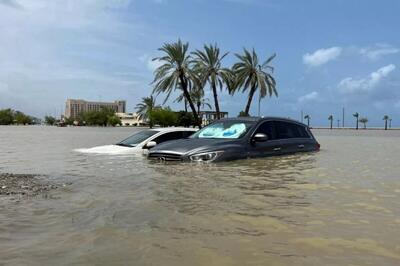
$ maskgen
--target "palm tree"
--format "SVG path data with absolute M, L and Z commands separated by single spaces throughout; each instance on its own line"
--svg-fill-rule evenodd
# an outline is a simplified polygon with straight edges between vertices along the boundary
M 359 126 L 358 127 L 359 121 L 358 117 L 359 119 L 359 113 L 357 112 L 352 115 L 356 118 L 356 130 L 358 130 Z
M 135 108 L 141 119 L 146 120 L 144 119 L 149 119 L 149 125 L 151 129 L 153 126 L 153 122 L 150 114 L 154 109 L 158 107 L 157 105 L 156 107 L 155 98 L 152 96 L 148 97 L 143 97 L 141 103 L 137 104 Z
M 310 115 L 306 114 L 308 115 L 303 116 L 305 117 L 303 118 L 307 120 L 307 125 L 309 128 L 310 124 L 310 119 L 311 119 Z
M 249 90 L 248 100 L 244 112 L 245 115 L 249 115 L 250 106 L 254 95 L 257 90 L 259 90 L 260 97 L 263 98 L 268 95 L 272 96 L 274 93 L 277 97 L 276 83 L 274 79 L 271 74 L 266 71 L 269 70 L 273 73 L 273 68 L 268 64 L 275 58 L 276 54 L 274 54 L 270 57 L 263 63 L 260 66 L 259 62 L 258 57 L 254 49 L 251 54 L 248 50 L 244 49 L 244 55 L 235 54 L 239 61 L 233 65 L 232 69 L 235 76 L 235 81 L 233 90 L 230 92 L 234 92 L 238 89 L 242 89 L 242 92 Z
M 215 43 L 215 45 L 204 45 L 204 51 L 198 50 L 192 53 L 194 56 L 194 60 L 193 60 L 195 72 L 199 75 L 201 83 L 203 86 L 207 83 L 209 84 L 212 90 L 213 95 L 216 114 L 217 119 L 221 118 L 220 117 L 220 111 L 218 98 L 217 87 L 222 90 L 224 84 L 229 85 L 232 78 L 232 74 L 230 70 L 222 67 L 222 60 L 229 54 L 227 53 L 220 55 L 220 50 Z
M 360 118 L 359 121 L 364 124 L 364 129 L 366 129 L 366 125 L 368 122 L 369 121 L 368 118 L 364 117 L 365 118 Z
M 166 55 L 152 59 L 164 63 L 155 70 L 155 75 L 153 83 L 154 85 L 154 92 L 159 93 L 167 93 L 166 101 L 174 90 L 178 89 L 182 90 L 183 94 L 189 105 L 193 114 L 193 115 L 199 126 L 201 126 L 201 121 L 200 121 L 194 104 L 191 98 L 189 89 L 192 83 L 198 83 L 198 80 L 190 67 L 190 57 L 188 54 L 188 50 L 189 44 L 178 40 L 178 42 L 172 43 L 165 43 L 161 48 L 157 49 Z
M 391 129 L 392 123 L 392 119 L 390 117 L 389 122 L 389 129 Z
M 200 88 L 196 89 L 194 89 L 190 90 L 190 96 L 193 101 L 197 107 L 197 112 L 200 116 L 200 108 L 203 107 L 203 108 L 207 106 L 210 110 L 212 108 L 210 104 L 209 105 L 209 100 L 208 98 L 204 98 L 204 91 Z M 185 100 L 183 93 L 176 98 L 174 102 L 181 102 Z
M 385 130 L 387 130 L 388 126 L 389 115 L 388 117 L 388 115 L 384 115 L 383 119 L 385 122 Z
M 333 118 L 334 120 L 333 115 L 330 115 L 328 118 L 328 119 L 330 122 L 330 129 L 334 128 L 333 127 Z

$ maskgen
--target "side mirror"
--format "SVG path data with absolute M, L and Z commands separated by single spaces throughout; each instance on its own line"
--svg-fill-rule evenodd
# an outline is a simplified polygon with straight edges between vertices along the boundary
M 154 147 L 158 144 L 154 141 L 151 141 L 147 142 L 147 143 L 144 147 L 144 149 L 149 149 Z
M 266 142 L 268 139 L 268 135 L 263 133 L 259 133 L 255 134 L 252 140 L 255 142 Z

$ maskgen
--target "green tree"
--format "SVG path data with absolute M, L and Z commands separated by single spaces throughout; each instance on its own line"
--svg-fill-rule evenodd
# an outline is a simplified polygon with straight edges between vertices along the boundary
M 108 124 L 109 118 L 115 116 L 115 114 L 113 110 L 106 108 L 104 108 L 99 111 L 94 111 L 96 110 L 86 112 L 81 115 L 78 119 L 79 122 L 80 120 L 80 124 L 85 124 L 89 126 L 107 126 Z
M 47 125 L 51 125 L 51 126 L 55 124 L 56 122 L 56 118 L 52 116 L 45 116 L 45 122 Z
M 163 127 L 172 126 L 176 125 L 178 116 L 177 113 L 173 112 L 170 108 L 157 108 L 153 110 L 150 115 L 155 124 L 157 124 Z
M 159 108 L 159 106 L 156 106 L 155 98 L 151 95 L 150 97 L 146 97 L 142 98 L 142 102 L 136 105 L 136 109 L 141 118 L 141 119 L 145 120 L 148 119 L 150 128 L 152 128 L 154 123 L 153 122 L 151 115 L 150 117 L 151 112 L 157 108 Z
M 200 84 L 200 82 L 190 67 L 190 58 L 188 51 L 189 44 L 178 40 L 178 42 L 164 44 L 159 50 L 166 55 L 152 59 L 158 61 L 163 64 L 155 70 L 155 77 L 153 81 L 154 87 L 154 92 L 158 93 L 166 93 L 168 98 L 173 91 L 178 89 L 182 90 L 183 94 L 187 101 L 195 118 L 200 128 L 202 122 L 200 121 L 193 101 L 190 96 L 189 88 L 191 87 L 191 83 L 195 83 Z
M 330 129 L 334 128 L 333 127 L 333 118 L 334 120 L 333 115 L 330 115 L 328 118 L 328 119 L 330 122 Z
M 107 121 L 107 125 L 114 127 L 117 125 L 121 125 L 122 124 L 120 118 L 118 117 L 114 114 L 114 115 L 108 117 Z
M 384 115 L 383 119 L 385 122 L 385 127 L 384 127 L 386 131 L 388 128 L 388 120 L 390 119 L 388 115 Z
M 14 120 L 14 112 L 10 109 L 2 109 L 4 110 L 0 110 L 0 125 L 9 125 L 13 124 Z
M 235 76 L 234 88 L 230 91 L 233 93 L 237 90 L 240 89 L 244 92 L 249 90 L 248 99 L 244 112 L 248 115 L 253 97 L 257 90 L 259 90 L 260 99 L 268 95 L 272 96 L 273 94 L 277 96 L 276 84 L 275 80 L 271 74 L 267 70 L 273 71 L 273 68 L 268 64 L 275 58 L 276 54 L 274 54 L 265 61 L 264 63 L 260 64 L 256 53 L 254 49 L 251 54 L 248 50 L 244 49 L 244 54 L 235 54 L 239 61 L 233 65 L 233 72 Z
M 359 113 L 357 112 L 353 114 L 353 117 L 357 118 L 356 119 L 356 130 L 358 130 L 359 126 Z
M 197 50 L 191 54 L 195 55 L 194 56 L 194 70 L 199 76 L 200 81 L 202 85 L 209 84 L 212 90 L 213 97 L 214 99 L 214 103 L 217 119 L 221 118 L 220 117 L 220 109 L 219 105 L 217 88 L 222 90 L 224 84 L 230 85 L 232 78 L 232 73 L 229 69 L 222 66 L 222 61 L 229 53 L 220 54 L 220 50 L 216 44 L 214 45 L 204 45 L 204 50 Z M 202 86 L 201 90 L 205 89 Z
M 309 116 L 308 114 L 304 116 L 304 119 L 308 120 L 307 121 L 307 126 L 310 127 L 310 118 L 311 120 L 310 114 Z
M 181 112 L 177 112 L 177 120 L 176 125 L 179 126 L 188 127 L 197 125 L 197 124 L 192 114 L 184 111 L 179 111 Z
M 368 118 L 364 117 L 365 118 L 360 118 L 359 121 L 361 123 L 364 125 L 364 129 L 366 129 L 366 125 L 368 122 L 369 121 Z
M 23 125 L 28 125 L 32 123 L 32 118 L 29 116 L 19 111 L 16 111 L 14 115 L 14 120 L 16 124 Z

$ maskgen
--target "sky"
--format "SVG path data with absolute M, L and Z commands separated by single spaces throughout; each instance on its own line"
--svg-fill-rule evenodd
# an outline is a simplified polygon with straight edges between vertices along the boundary
M 150 59 L 161 55 L 157 49 L 167 42 L 173 42 L 179 39 L 190 44 L 189 50 L 201 49 L 204 44 L 217 43 L 221 50 L 230 53 L 222 63 L 229 68 L 236 60 L 235 53 L 241 53 L 244 48 L 255 49 L 260 58 L 266 59 L 275 52 L 277 56 L 272 62 L 279 96 L 261 100 L 261 115 L 270 115 L 300 119 L 301 111 L 311 116 L 311 125 L 328 126 L 328 116 L 332 114 L 336 123 L 341 117 L 342 108 L 345 108 L 347 126 L 352 126 L 355 122 L 351 114 L 355 112 L 369 119 L 369 126 L 383 126 L 382 117 L 386 114 L 393 118 L 393 126 L 400 126 L 400 35 L 398 29 L 400 22 L 400 1 L 394 0 L 371 1 L 367 0 L 305 0 L 301 1 L 277 0 L 0 0 L 0 108 L 12 108 L 40 117 L 47 115 L 61 115 L 67 98 L 108 101 L 123 99 L 127 100 L 128 111 L 132 112 L 137 103 L 152 92 L 153 71 L 158 65 Z M 229 112 L 229 116 L 236 116 L 245 106 L 247 95 L 239 93 L 232 97 L 223 91 L 219 93 L 221 109 Z M 181 104 L 174 103 L 173 98 L 165 104 L 175 109 L 184 109 Z M 258 102 L 256 98 L 250 111 L 254 115 L 258 114 Z M 206 87 L 206 98 L 212 99 L 210 90 Z M 156 97 L 159 104 L 163 102 L 163 94 Z

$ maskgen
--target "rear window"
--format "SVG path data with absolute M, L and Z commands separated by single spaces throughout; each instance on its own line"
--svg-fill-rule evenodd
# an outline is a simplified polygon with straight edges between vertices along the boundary
M 280 121 L 276 121 L 275 124 L 277 139 L 301 138 L 308 138 L 310 137 L 304 127 L 296 124 Z

